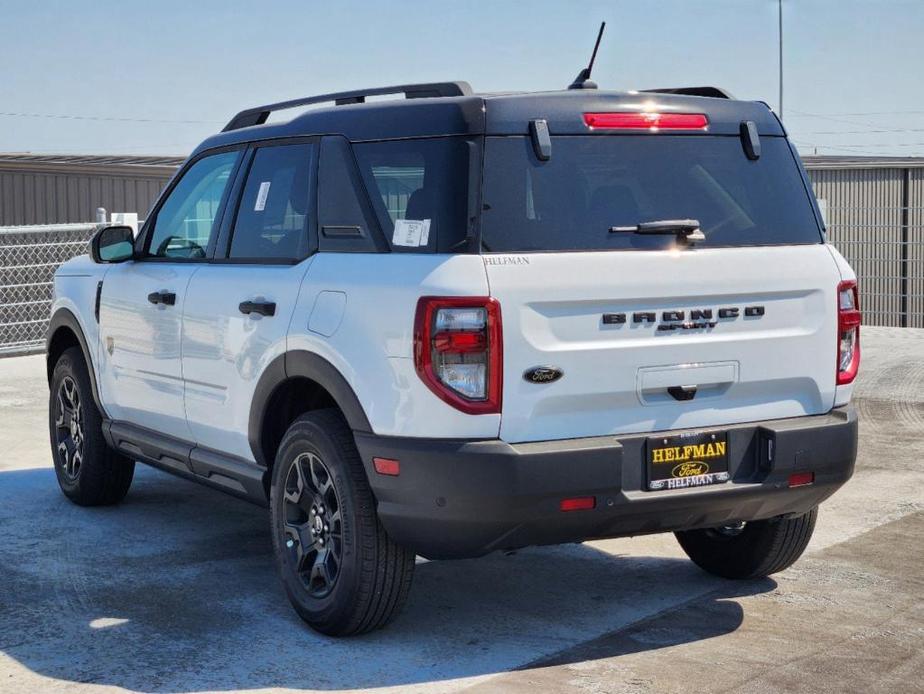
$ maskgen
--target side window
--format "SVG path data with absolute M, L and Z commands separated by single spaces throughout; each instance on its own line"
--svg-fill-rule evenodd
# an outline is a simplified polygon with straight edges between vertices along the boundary
M 458 137 L 441 138 L 415 139 L 353 144 L 354 151 L 367 187 L 392 251 L 405 252 L 454 252 L 467 238 L 470 152 L 468 140 Z
M 408 203 L 412 195 L 424 188 L 424 158 L 419 152 L 409 152 L 403 161 L 395 161 L 371 166 L 371 172 L 392 224 L 397 220 L 407 218 Z
M 232 234 L 230 257 L 244 259 L 296 259 L 303 256 L 307 248 L 307 230 L 310 208 L 310 191 L 315 168 L 316 147 L 312 144 L 261 146 L 255 153 L 242 194 Z
M 190 259 L 205 258 L 208 245 L 216 229 L 216 216 L 221 208 L 222 200 L 240 154 L 237 150 L 203 157 L 190 167 L 170 193 L 158 211 L 150 237 L 147 255 L 151 257 L 161 257 Z

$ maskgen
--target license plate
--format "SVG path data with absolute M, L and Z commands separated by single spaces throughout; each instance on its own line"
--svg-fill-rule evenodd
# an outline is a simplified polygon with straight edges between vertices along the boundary
M 702 432 L 649 438 L 647 450 L 647 476 L 648 490 L 676 489 L 721 483 L 729 481 L 727 446 L 727 434 L 723 432 Z

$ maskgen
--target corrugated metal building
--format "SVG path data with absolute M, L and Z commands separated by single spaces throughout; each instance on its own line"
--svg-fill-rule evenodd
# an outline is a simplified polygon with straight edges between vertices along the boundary
M 891 326 L 924 327 L 924 158 L 816 156 L 803 159 L 825 213 L 830 239 L 849 260 L 860 278 L 861 302 L 865 322 L 876 325 Z
M 13 154 L 0 154 L 0 226 L 88 222 L 95 221 L 95 211 L 99 206 L 117 212 L 136 212 L 143 218 L 166 183 L 183 159 L 178 157 L 56 155 Z

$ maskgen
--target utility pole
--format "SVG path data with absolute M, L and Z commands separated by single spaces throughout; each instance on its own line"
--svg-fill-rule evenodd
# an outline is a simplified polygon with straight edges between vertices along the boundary
M 782 121 L 783 115 L 783 13 L 782 0 L 778 0 L 778 25 L 779 47 L 779 97 L 778 104 L 779 116 Z

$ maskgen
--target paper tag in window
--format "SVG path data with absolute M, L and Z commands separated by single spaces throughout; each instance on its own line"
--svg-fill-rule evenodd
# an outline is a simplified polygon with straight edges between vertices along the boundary
M 425 246 L 428 244 L 430 224 L 431 219 L 420 220 L 398 219 L 395 222 L 392 244 L 396 246 L 414 247 Z
M 254 211 L 263 211 L 265 208 L 266 202 L 271 184 L 269 181 L 265 181 L 260 184 L 254 208 Z

